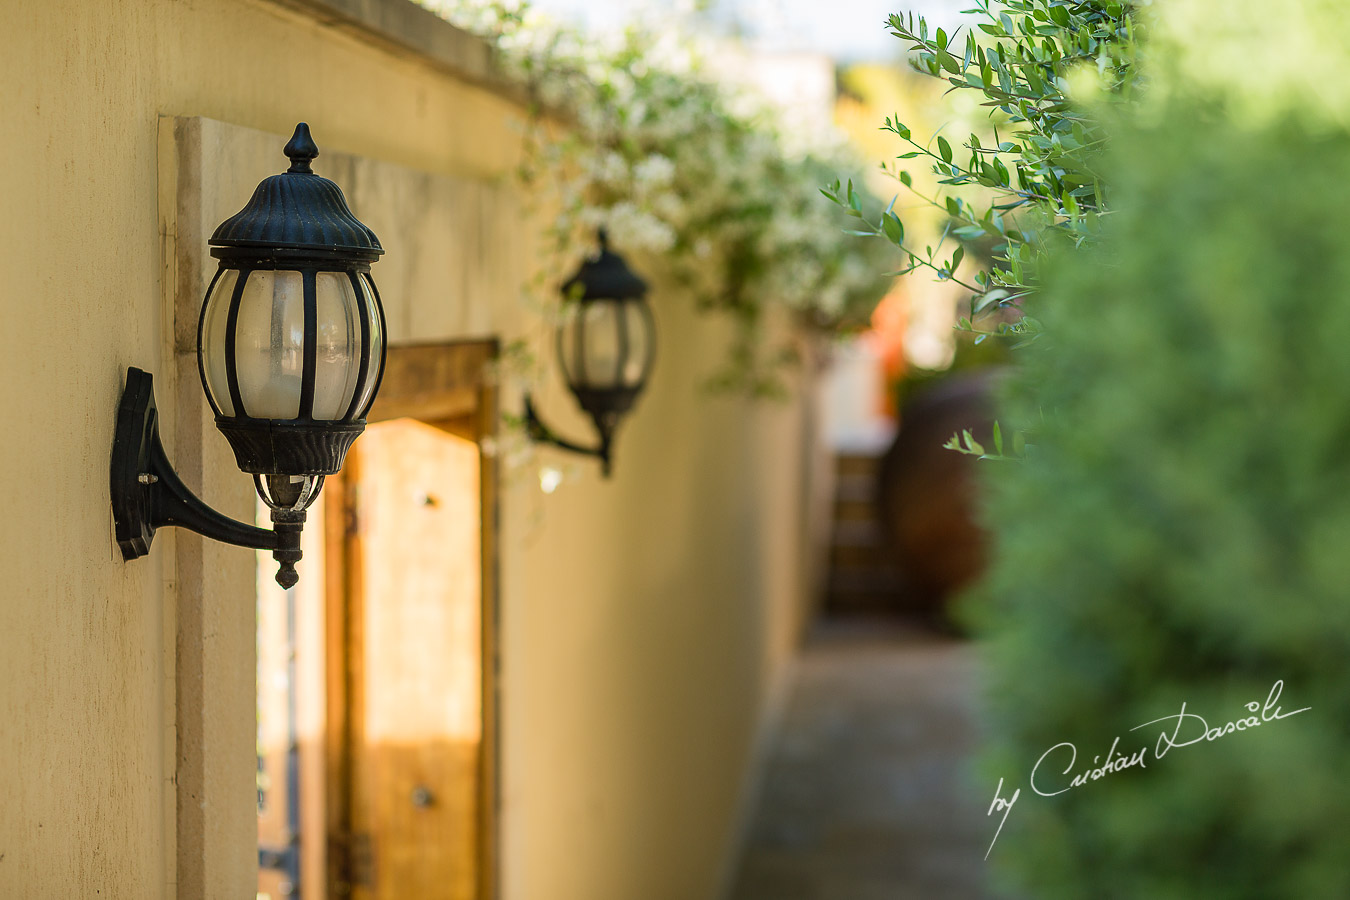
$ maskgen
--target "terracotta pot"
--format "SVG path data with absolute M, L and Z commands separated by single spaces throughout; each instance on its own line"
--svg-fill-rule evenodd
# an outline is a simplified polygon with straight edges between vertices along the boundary
M 895 563 L 906 585 L 898 603 L 906 610 L 928 614 L 945 613 L 947 599 L 982 573 L 986 554 L 986 536 L 976 517 L 977 502 L 975 466 L 991 464 L 942 447 L 952 435 L 969 428 L 978 441 L 989 446 L 992 423 L 991 385 L 996 372 L 987 370 L 974 374 L 949 376 L 911 399 L 901 412 L 901 426 L 892 445 L 883 457 L 878 475 L 878 497 L 883 526 Z

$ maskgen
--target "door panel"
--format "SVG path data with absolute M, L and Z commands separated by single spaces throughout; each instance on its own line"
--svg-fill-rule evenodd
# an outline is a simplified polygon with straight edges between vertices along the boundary
M 370 425 L 356 446 L 347 485 L 350 514 L 348 531 L 350 623 L 349 730 L 350 827 L 365 858 L 354 861 L 353 896 L 375 900 L 478 900 L 481 894 L 483 739 L 483 551 L 480 457 L 476 443 L 419 421 L 399 419 Z

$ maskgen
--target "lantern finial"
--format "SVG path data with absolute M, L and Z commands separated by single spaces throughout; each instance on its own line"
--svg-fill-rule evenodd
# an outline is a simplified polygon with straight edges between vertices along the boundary
M 319 151 L 311 136 L 307 123 L 302 122 L 297 124 L 293 136 L 283 149 L 284 154 L 290 159 L 292 164 L 288 171 L 290 173 L 305 173 L 312 174 L 309 162 L 319 155 Z

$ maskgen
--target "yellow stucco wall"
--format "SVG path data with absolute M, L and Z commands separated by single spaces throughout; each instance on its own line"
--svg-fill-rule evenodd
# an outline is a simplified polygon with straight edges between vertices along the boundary
M 0 285 L 0 366 L 8 440 L 0 442 L 0 475 L 6 511 L 0 530 L 0 897 L 246 897 L 252 883 L 252 554 L 171 531 L 161 532 L 150 559 L 124 565 L 112 540 L 106 475 L 114 411 L 126 365 L 154 370 L 169 451 L 190 485 L 227 513 L 250 515 L 252 490 L 201 413 L 200 391 L 181 330 L 175 354 L 174 296 L 192 288 L 174 245 L 220 207 L 241 205 L 224 187 L 256 176 L 202 166 L 202 209 L 179 210 L 178 136 L 160 122 L 191 116 L 284 136 L 303 116 L 327 151 L 500 190 L 516 156 L 520 110 L 505 98 L 466 83 L 412 55 L 392 52 L 265 0 L 16 0 L 5 5 L 9 39 L 0 60 Z M 800 608 L 801 410 L 701 398 L 695 386 L 720 349 L 720 326 L 696 318 L 681 297 L 657 293 L 662 355 L 651 391 L 622 433 L 615 480 L 604 484 L 592 472 L 546 501 L 528 483 L 506 487 L 502 504 L 503 894 L 510 900 L 695 900 L 715 894 L 733 841 L 752 745 L 792 642 Z M 396 339 L 510 335 L 524 328 L 511 285 L 471 279 L 444 290 L 492 307 L 454 317 L 413 301 Z M 489 225 L 525 271 L 533 254 L 511 203 Z M 583 429 L 557 385 L 541 399 L 562 428 Z M 386 238 L 389 255 L 374 272 L 393 271 L 400 249 Z

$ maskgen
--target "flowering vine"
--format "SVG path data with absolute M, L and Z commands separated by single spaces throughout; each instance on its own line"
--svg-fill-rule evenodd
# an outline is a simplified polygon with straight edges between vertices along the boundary
M 673 22 L 651 30 L 631 28 L 618 35 L 594 35 L 559 26 L 520 1 L 424 0 L 427 6 L 492 43 L 507 74 L 523 83 L 536 102 L 520 177 L 540 210 L 549 211 L 545 247 L 553 257 L 542 270 L 553 273 L 569 271 L 578 251 L 601 225 L 661 281 L 682 286 L 702 309 L 730 314 L 739 327 L 725 364 L 709 379 L 712 386 L 764 396 L 783 393 L 782 368 L 796 357 L 795 342 L 770 339 L 766 323 L 770 310 L 785 310 L 796 324 L 829 334 L 864 322 L 884 292 L 885 247 L 844 233 L 839 212 L 820 202 L 818 186 L 856 165 L 838 133 L 802 134 L 780 127 L 781 116 L 751 91 L 718 77 L 712 62 L 728 49 Z M 551 285 L 536 284 L 537 307 L 559 312 Z

